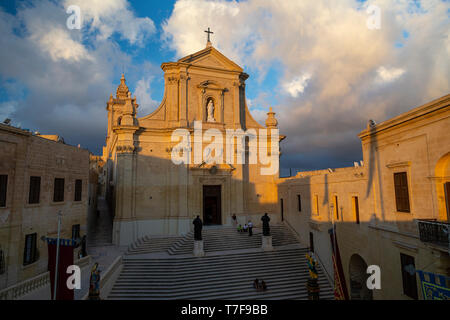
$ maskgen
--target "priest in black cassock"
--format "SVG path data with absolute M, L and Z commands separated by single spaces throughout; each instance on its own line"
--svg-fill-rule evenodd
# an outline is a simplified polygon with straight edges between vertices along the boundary
M 202 221 L 198 215 L 197 216 L 193 221 L 194 227 L 194 240 L 198 241 L 201 240 L 202 240 L 202 225 L 203 225 Z
M 269 223 L 270 219 L 267 213 L 265 213 L 265 215 L 261 218 L 262 222 L 263 230 L 263 236 L 270 236 L 270 228 Z

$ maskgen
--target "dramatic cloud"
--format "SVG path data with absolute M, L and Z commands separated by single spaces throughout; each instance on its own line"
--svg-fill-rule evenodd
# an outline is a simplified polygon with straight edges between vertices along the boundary
M 80 7 L 84 23 L 88 25 L 89 32 L 93 33 L 97 33 L 97 40 L 102 40 L 110 38 L 115 33 L 120 34 L 121 38 L 127 40 L 132 44 L 137 44 L 141 45 L 148 35 L 154 33 L 156 29 L 152 20 L 147 17 L 141 18 L 135 17 L 133 12 L 129 10 L 130 4 L 125 0 L 65 0 L 65 8 L 71 5 L 76 5 Z
M 285 83 L 283 85 L 284 90 L 289 93 L 292 97 L 296 98 L 300 94 L 304 92 L 306 86 L 308 81 L 311 77 L 312 76 L 308 74 L 304 74 L 304 75 L 294 78 L 291 82 Z
M 277 104 L 274 108 L 278 118 L 281 131 L 288 138 L 283 144 L 282 166 L 307 169 L 331 166 L 351 165 L 361 158 L 360 142 L 356 135 L 364 129 L 369 118 L 380 122 L 448 93 L 449 87 L 449 58 L 450 54 L 448 2 L 439 0 L 429 1 L 406 1 L 380 0 L 375 2 L 348 0 L 331 1 L 327 0 L 301 1 L 296 0 L 276 1 L 265 0 L 231 1 L 178 0 L 170 17 L 163 25 L 165 44 L 176 51 L 179 57 L 204 48 L 205 44 L 204 30 L 209 26 L 214 32 L 213 45 L 239 64 L 252 72 L 247 87 L 258 86 L 257 95 L 259 90 L 277 97 Z M 370 4 L 379 6 L 381 14 L 380 29 L 369 29 L 366 24 L 370 16 L 366 11 Z M 258 98 L 252 97 L 252 108 L 260 121 L 265 118 L 261 109 L 268 110 L 268 98 L 258 105 Z M 278 78 L 275 82 L 273 70 L 277 70 Z
M 154 23 L 148 18 L 136 18 L 125 0 L 109 1 L 79 1 L 73 0 L 62 3 L 40 0 L 20 4 L 14 16 L 0 10 L 0 29 L 2 30 L 0 58 L 0 77 L 1 85 L 7 96 L 15 98 L 0 103 L 0 116 L 12 118 L 13 124 L 45 133 L 56 133 L 62 135 L 66 142 L 76 145 L 78 143 L 96 153 L 100 152 L 106 132 L 106 115 L 105 106 L 110 93 L 114 92 L 124 65 L 130 65 L 132 56 L 121 49 L 116 38 L 126 41 L 130 46 L 135 45 L 141 46 L 144 40 L 155 32 Z M 67 28 L 66 21 L 70 15 L 65 12 L 69 5 L 79 5 L 82 16 L 82 26 L 81 30 Z M 137 65 L 133 70 L 134 77 L 143 77 Z M 138 85 L 138 91 L 142 93 L 142 85 L 148 93 L 144 83 Z M 144 103 L 149 102 L 148 96 L 143 95 Z
M 137 82 L 135 91 L 135 95 L 139 104 L 138 112 L 138 116 L 144 116 L 149 114 L 156 109 L 159 103 L 151 98 L 151 83 L 153 79 L 152 75 L 141 79 Z
M 405 73 L 405 70 L 398 68 L 396 68 L 388 69 L 384 67 L 380 67 L 377 69 L 378 79 L 376 79 L 380 82 L 391 82 L 397 79 Z

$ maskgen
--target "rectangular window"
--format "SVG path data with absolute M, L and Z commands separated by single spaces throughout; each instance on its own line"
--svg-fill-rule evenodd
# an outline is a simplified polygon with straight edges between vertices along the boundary
M 77 224 L 72 226 L 72 239 L 76 239 L 80 238 L 80 224 Z
M 41 177 L 33 176 L 30 177 L 29 197 L 29 204 L 34 204 L 39 203 L 40 199 L 40 191 Z
M 357 224 L 360 224 L 359 209 L 359 205 L 358 198 L 357 196 L 353 196 L 352 199 L 352 208 L 354 217 Z
M 409 194 L 408 189 L 407 175 L 406 172 L 400 172 L 398 173 L 394 173 L 394 177 L 395 195 L 397 211 L 400 212 L 410 212 Z
M 319 215 L 319 204 L 318 195 L 314 195 L 313 202 L 313 212 L 315 215 Z
M 404 294 L 416 300 L 418 299 L 418 295 L 416 278 L 415 269 L 415 264 L 414 257 L 400 253 L 401 261 L 401 268 L 403 284 L 403 290 Z
M 75 194 L 74 201 L 81 201 L 82 197 L 82 180 L 77 179 L 76 181 L 75 179 Z
M 63 202 L 64 200 L 64 178 L 55 178 L 54 183 L 54 194 L 53 201 L 56 202 Z
M 0 175 L 0 207 L 6 207 L 6 203 L 7 189 L 8 176 L 6 175 Z
M 24 258 L 23 265 L 27 265 L 32 263 L 36 261 L 37 259 L 37 250 L 36 245 L 37 233 L 32 233 L 34 234 L 30 234 L 26 235 L 25 241 L 24 254 Z
M 301 195 L 297 195 L 298 205 L 298 211 L 300 212 L 302 211 L 301 200 Z
M 338 220 L 339 220 L 339 213 L 338 198 L 337 196 L 332 197 L 334 198 L 334 209 L 335 219 Z

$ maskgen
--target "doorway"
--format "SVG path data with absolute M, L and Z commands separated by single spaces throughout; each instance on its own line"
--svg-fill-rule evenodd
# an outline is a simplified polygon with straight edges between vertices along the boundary
M 221 185 L 212 185 L 208 186 L 204 185 L 203 188 L 203 223 L 206 225 L 214 225 L 214 224 L 218 225 L 222 224 L 221 221 Z
M 444 189 L 446 204 L 447 217 L 447 221 L 450 222 L 450 182 L 446 182 L 444 185 Z

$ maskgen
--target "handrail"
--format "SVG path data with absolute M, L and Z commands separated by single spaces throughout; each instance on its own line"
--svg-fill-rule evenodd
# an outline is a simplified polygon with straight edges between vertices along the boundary
M 36 276 L 23 281 L 0 291 L 0 300 L 15 300 L 37 289 L 50 283 L 50 273 L 48 270 L 47 272 L 40 274 Z
M 334 286 L 334 278 L 331 277 L 328 272 L 320 258 L 318 254 L 314 253 L 314 256 L 317 260 L 321 268 L 324 272 L 330 284 Z M 286 224 L 294 233 L 296 237 L 300 240 L 300 236 L 298 232 L 294 229 L 287 219 L 285 219 L 282 221 L 287 223 Z M 310 249 L 309 245 L 308 248 L 309 249 Z

